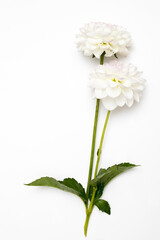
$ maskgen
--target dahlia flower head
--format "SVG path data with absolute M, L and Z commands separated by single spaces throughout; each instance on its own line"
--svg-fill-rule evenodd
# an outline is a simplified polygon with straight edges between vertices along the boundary
M 136 67 L 131 64 L 126 64 L 116 61 L 112 61 L 112 62 L 104 64 L 105 65 L 100 65 L 96 68 L 94 72 L 90 74 L 89 86 L 93 89 L 93 96 L 98 99 L 101 99 L 102 103 L 107 110 L 114 110 L 117 106 L 121 107 L 125 105 L 129 107 L 133 106 L 134 101 L 139 102 L 141 96 L 145 86 L 145 81 L 142 77 L 142 73 L 138 71 Z
M 128 54 L 128 48 L 130 47 L 131 43 L 131 37 L 129 33 L 126 29 L 120 26 L 109 24 L 98 22 L 92 22 L 88 24 L 86 24 L 82 29 L 81 27 L 80 32 L 81 33 L 76 36 L 76 43 L 78 50 L 83 52 L 85 56 L 94 56 L 99 59 L 101 55 L 105 52 L 105 57 L 110 57 L 116 54 L 119 54 L 125 56 Z

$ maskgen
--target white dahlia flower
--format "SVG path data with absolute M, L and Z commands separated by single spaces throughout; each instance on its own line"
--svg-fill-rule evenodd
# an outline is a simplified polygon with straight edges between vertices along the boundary
M 101 99 L 103 104 L 106 109 L 111 110 L 115 109 L 118 106 L 122 107 L 126 104 L 129 107 L 131 107 L 134 101 L 134 100 L 138 102 L 139 102 L 145 84 L 145 80 L 141 77 L 142 73 L 138 71 L 136 67 L 131 64 L 124 64 L 116 61 L 112 61 L 112 62 L 104 64 L 105 65 L 99 65 L 95 70 L 90 76 L 89 86 L 94 89 L 94 95 L 97 99 Z
M 106 57 L 110 57 L 115 54 L 126 55 L 128 54 L 128 48 L 131 44 L 131 38 L 130 34 L 126 31 L 126 29 L 120 26 L 109 24 L 97 22 L 97 23 L 92 22 L 92 23 L 87 24 L 82 28 L 80 30 L 80 34 L 76 36 L 76 44 L 79 50 L 85 53 L 84 54 L 84 55 L 89 56 L 93 55 L 97 58 L 100 58 L 101 55 L 104 51 Z

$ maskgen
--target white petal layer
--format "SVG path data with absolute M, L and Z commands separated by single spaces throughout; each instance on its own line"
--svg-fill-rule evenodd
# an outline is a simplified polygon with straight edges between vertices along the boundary
M 105 51 L 105 57 L 110 57 L 114 55 L 116 53 L 126 56 L 128 53 L 128 48 L 130 47 L 131 43 L 131 38 L 130 34 L 126 31 L 126 29 L 120 26 L 109 24 L 97 22 L 92 22 L 88 24 L 87 24 L 82 28 L 80 29 L 81 33 L 76 36 L 76 44 L 78 49 L 84 53 L 84 55 L 89 56 L 93 55 L 97 58 L 100 58 L 101 54 Z
M 112 110 L 116 108 L 117 106 L 121 107 L 125 105 L 129 107 L 133 106 L 134 101 L 139 102 L 143 90 L 145 86 L 145 80 L 141 78 L 141 74 L 142 73 L 138 72 L 137 68 L 130 64 L 123 64 L 119 62 L 115 61 L 113 61 L 108 64 L 98 66 L 95 70 L 90 76 L 90 87 L 94 89 L 94 96 L 99 99 L 102 99 L 102 102 L 105 108 L 109 109 L 107 110 Z

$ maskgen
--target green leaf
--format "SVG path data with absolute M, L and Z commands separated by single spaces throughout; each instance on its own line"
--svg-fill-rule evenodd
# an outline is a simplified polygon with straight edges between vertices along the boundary
M 102 184 L 98 184 L 97 186 L 97 190 L 95 196 L 95 200 L 98 199 L 102 196 L 104 188 L 104 185 Z M 89 195 L 89 199 L 91 200 L 93 192 L 93 188 L 94 187 L 90 186 Z
M 95 58 L 95 55 L 93 53 L 92 58 Z
M 111 210 L 110 206 L 108 202 L 102 199 L 97 199 L 94 203 L 98 208 L 99 210 L 106 213 L 110 215 L 111 214 Z
M 94 187 L 98 185 L 99 184 L 106 186 L 113 178 L 122 173 L 128 170 L 137 166 L 137 165 L 132 164 L 128 163 L 120 163 L 122 164 L 115 165 L 111 167 L 110 167 L 107 169 L 100 169 L 99 173 L 98 173 L 97 177 L 90 182 L 90 185 Z
M 97 151 L 97 157 L 99 153 L 99 148 Z M 102 152 L 102 151 L 101 150 L 101 152 Z M 101 154 L 101 153 L 100 152 L 100 154 Z
M 115 52 L 114 57 L 118 59 L 118 57 L 116 53 Z
M 57 181 L 56 179 L 49 177 L 43 177 L 41 178 L 36 180 L 28 184 L 24 184 L 30 186 L 45 186 L 57 188 L 61 190 L 69 192 L 74 194 L 80 197 L 85 204 L 85 206 L 87 201 L 85 191 L 81 184 L 77 182 L 74 178 L 67 178 L 62 181 Z

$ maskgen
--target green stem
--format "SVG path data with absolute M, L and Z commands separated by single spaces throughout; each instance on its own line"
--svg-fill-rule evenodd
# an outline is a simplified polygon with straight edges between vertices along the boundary
M 93 191 L 92 198 L 87 212 L 86 213 L 86 218 L 84 228 L 84 235 L 87 236 L 87 233 L 89 221 L 94 205 L 94 200 L 97 189 L 98 188 L 94 188 Z
M 88 176 L 87 191 L 87 198 L 88 200 L 89 192 L 89 182 L 91 181 L 93 168 L 94 157 L 95 147 L 96 138 L 97 126 L 98 119 L 99 107 L 100 100 L 98 99 L 97 98 L 95 113 L 94 125 L 93 130 L 92 144 L 91 151 L 90 161 L 89 172 Z M 100 56 L 100 65 L 103 65 L 105 52 Z
M 101 138 L 100 143 L 98 154 L 96 165 L 95 171 L 94 178 L 98 175 L 97 174 L 100 158 L 103 142 L 106 129 L 108 121 L 110 115 L 110 111 L 108 111 L 107 114 L 103 129 Z M 93 192 L 91 201 L 89 207 L 87 212 L 86 210 L 86 219 L 84 227 L 84 232 L 85 236 L 87 236 L 87 232 L 89 220 L 92 212 L 93 210 L 94 203 L 94 199 L 96 194 L 97 188 L 93 188 Z
M 100 146 L 99 147 L 97 160 L 95 170 L 94 179 L 97 175 L 97 173 L 99 164 L 100 158 L 102 147 L 103 142 L 104 138 L 105 132 L 107 125 L 110 114 L 110 110 L 109 112 L 108 110 L 105 122 L 103 129 L 101 138 L 100 142 Z
M 92 178 L 93 164 L 94 159 L 95 145 L 96 139 L 97 125 L 98 119 L 99 107 L 100 99 L 97 99 L 96 106 L 95 115 L 93 131 L 92 144 L 91 151 L 90 162 L 88 178 L 87 189 L 87 201 L 88 201 L 89 196 L 90 182 Z M 87 235 L 87 233 L 89 221 L 91 214 L 93 210 L 95 194 L 96 194 L 97 188 L 93 188 L 93 192 L 91 200 L 89 207 L 88 206 L 88 202 L 87 202 L 86 213 L 86 218 L 84 228 L 84 233 L 86 237 Z M 104 61 L 105 52 L 103 52 L 100 57 L 100 65 L 103 65 Z
M 98 120 L 99 106 L 100 101 L 98 98 L 96 104 L 95 116 L 94 123 L 93 132 L 92 143 L 91 152 L 90 161 L 89 172 L 88 176 L 87 191 L 87 198 L 88 200 L 89 190 L 89 183 L 92 177 L 93 163 L 94 159 L 95 145 L 96 138 L 97 124 Z

